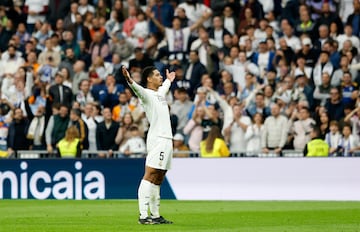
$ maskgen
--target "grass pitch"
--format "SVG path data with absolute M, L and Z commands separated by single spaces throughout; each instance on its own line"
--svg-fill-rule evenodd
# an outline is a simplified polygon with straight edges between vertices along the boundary
M 0 232 L 68 232 L 92 232 L 99 231 L 103 232 L 122 231 L 202 231 L 281 232 L 319 232 L 323 231 L 330 232 L 353 232 L 360 231 L 360 202 L 321 202 L 261 201 L 169 201 L 162 200 L 161 212 L 164 217 L 175 222 L 171 225 L 137 225 L 138 215 L 137 202 L 133 200 L 70 201 L 44 200 L 0 200 Z

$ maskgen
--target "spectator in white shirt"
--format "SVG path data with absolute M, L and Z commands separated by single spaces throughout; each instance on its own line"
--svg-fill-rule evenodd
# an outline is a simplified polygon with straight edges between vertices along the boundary
M 350 40 L 351 41 L 353 46 L 359 51 L 360 47 L 360 41 L 358 37 L 353 35 L 352 34 L 353 30 L 351 25 L 345 25 L 344 32 L 345 33 L 340 35 L 335 39 L 337 40 L 339 45 L 338 48 L 339 52 L 343 47 L 343 45 L 346 40 Z

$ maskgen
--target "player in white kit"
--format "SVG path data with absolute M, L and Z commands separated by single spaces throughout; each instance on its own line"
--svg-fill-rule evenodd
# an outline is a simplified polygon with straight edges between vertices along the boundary
M 140 100 L 150 124 L 147 136 L 147 154 L 145 168 L 145 173 L 138 189 L 138 197 L 140 216 L 138 223 L 143 224 L 172 224 L 172 222 L 165 219 L 159 214 L 160 200 L 160 186 L 164 179 L 166 172 L 170 169 L 173 152 L 172 133 L 170 118 L 169 108 L 165 98 L 166 93 L 168 92 L 171 84 L 175 78 L 175 72 L 170 72 L 166 69 L 166 79 L 164 82 L 162 76 L 158 70 L 153 66 L 147 67 L 143 70 L 142 77 L 143 82 L 146 83 L 146 88 L 144 88 L 132 80 L 127 69 L 123 66 L 122 71 L 129 85 Z M 147 214 L 150 208 L 150 216 Z

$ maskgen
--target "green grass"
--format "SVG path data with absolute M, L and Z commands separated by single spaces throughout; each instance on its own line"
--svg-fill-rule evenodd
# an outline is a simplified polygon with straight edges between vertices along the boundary
M 164 217 L 174 221 L 173 225 L 137 225 L 138 214 L 136 201 L 114 200 L 89 201 L 23 200 L 0 200 L 0 232 L 14 232 L 18 231 L 25 232 L 68 232 L 88 232 L 99 231 L 104 232 L 123 231 L 212 231 L 271 232 L 319 232 L 323 231 L 330 232 L 353 232 L 360 231 L 360 202 L 324 202 L 312 201 L 302 202 L 280 201 L 168 201 L 162 200 L 161 212 Z

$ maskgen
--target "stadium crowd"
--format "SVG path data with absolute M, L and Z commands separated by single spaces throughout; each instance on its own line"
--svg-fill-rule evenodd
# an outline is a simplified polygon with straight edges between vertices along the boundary
M 118 151 L 125 156 L 145 153 L 148 123 L 139 102 L 126 83 L 121 70 L 122 65 L 127 67 L 135 81 L 141 83 L 141 72 L 144 67 L 154 65 L 164 73 L 166 69 L 176 72 L 176 78 L 168 95 L 174 139 L 174 148 L 178 156 L 185 157 L 199 152 L 205 157 L 239 155 L 250 156 L 273 153 L 281 155 L 283 150 L 290 149 L 301 151 L 311 149 L 310 144 L 313 139 L 321 140 L 330 150 L 324 155 L 335 156 L 354 156 L 356 151 L 360 149 L 360 99 L 359 90 L 360 80 L 358 59 L 360 46 L 360 0 L 226 0 L 222 1 L 214 0 L 138 0 L 1 0 L 0 5 L 0 70 L 1 88 L 0 117 L 0 149 L 3 157 L 21 150 L 47 150 L 50 154 L 57 150 L 64 155 L 80 156 L 82 150 L 105 151 L 97 155 L 102 158 Z

